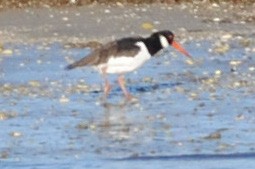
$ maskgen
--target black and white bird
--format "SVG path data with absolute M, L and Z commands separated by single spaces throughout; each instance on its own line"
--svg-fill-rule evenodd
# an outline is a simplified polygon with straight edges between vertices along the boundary
M 131 99 L 132 95 L 128 91 L 125 86 L 125 81 L 124 74 L 135 70 L 141 66 L 158 52 L 163 49 L 171 45 L 173 47 L 186 56 L 191 58 L 187 51 L 178 43 L 174 39 L 174 35 L 171 31 L 163 30 L 164 31 L 155 32 L 150 36 L 146 38 L 140 37 L 133 37 L 123 38 L 115 41 L 109 42 L 99 48 L 95 50 L 87 56 L 67 66 L 66 69 L 72 69 L 77 67 L 88 66 L 93 66 L 102 74 L 105 81 L 104 89 L 104 93 L 107 97 L 111 89 L 110 83 L 107 79 L 107 74 L 118 74 L 118 82 L 124 94 L 127 99 Z

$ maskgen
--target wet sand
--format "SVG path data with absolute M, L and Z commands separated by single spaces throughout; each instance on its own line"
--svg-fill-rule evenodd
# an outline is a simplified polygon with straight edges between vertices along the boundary
M 110 168 L 195 168 L 199 169 L 208 168 L 254 168 L 255 126 L 254 110 L 255 76 L 254 56 L 255 50 L 255 38 L 252 6 L 248 6 L 245 11 L 238 7 L 210 5 L 205 9 L 201 6 L 193 6 L 186 4 L 171 6 L 154 4 L 137 6 L 106 6 L 98 5 L 50 9 L 46 8 L 32 9 L 6 10 L 0 12 L 0 41 L 2 45 L 0 56 L 0 143 L 0 168 L 48 168 Z M 115 38 L 133 35 L 149 35 L 152 30 L 170 29 L 176 33 L 176 37 L 193 56 L 197 63 L 187 60 L 171 48 L 156 58 L 152 59 L 140 69 L 127 75 L 127 85 L 131 93 L 137 97 L 138 101 L 134 103 L 125 102 L 121 90 L 114 82 L 116 77 L 111 75 L 110 79 L 113 84 L 113 89 L 107 101 L 101 99 L 103 94 L 100 75 L 90 68 L 65 71 L 64 67 L 70 62 L 88 54 L 91 49 L 74 46 L 78 43 L 93 41 L 105 42 Z
M 30 42 L 43 41 L 47 42 L 52 41 L 66 41 L 70 42 L 96 40 L 102 42 L 121 37 L 133 35 L 148 35 L 154 30 L 168 29 L 174 31 L 179 36 L 183 36 L 187 39 L 196 37 L 205 38 L 205 35 L 216 36 L 220 37 L 222 32 L 227 32 L 241 34 L 254 34 L 254 15 L 253 6 L 248 6 L 244 7 L 245 10 L 239 6 L 232 6 L 224 3 L 220 6 L 209 4 L 200 4 L 195 5 L 185 4 L 171 6 L 162 4 L 142 5 L 117 5 L 113 6 L 107 5 L 94 5 L 78 7 L 26 9 L 12 9 L 1 11 L 0 16 L 1 25 L 0 26 L 1 35 L 0 42 Z M 146 27 L 144 24 L 152 24 Z

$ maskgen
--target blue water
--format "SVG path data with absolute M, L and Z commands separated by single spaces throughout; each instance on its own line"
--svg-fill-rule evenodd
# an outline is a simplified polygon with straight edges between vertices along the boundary
M 0 99 L 0 113 L 10 115 L 7 119 L 0 120 L 0 169 L 29 168 L 42 169 L 69 168 L 107 168 L 111 169 L 118 168 L 183 168 L 201 169 L 206 168 L 212 169 L 255 168 L 255 149 L 254 82 L 254 72 L 248 69 L 253 66 L 252 53 L 247 52 L 239 45 L 223 55 L 208 52 L 212 42 L 204 40 L 199 47 L 189 43 L 185 46 L 199 63 L 192 65 L 186 64 L 185 58 L 171 49 L 161 57 L 152 59 L 137 71 L 126 75 L 128 90 L 139 99 L 134 103 L 126 102 L 120 89 L 115 81 L 116 76 L 109 77 L 113 85 L 112 92 L 107 100 L 102 100 L 101 78 L 96 71 L 90 68 L 84 68 L 66 72 L 64 68 L 68 63 L 67 58 L 76 60 L 88 54 L 90 49 L 65 49 L 62 44 L 55 43 L 46 45 L 42 44 L 25 45 L 17 44 L 8 44 L 4 47 L 14 50 L 13 55 L 9 56 L 2 55 L 0 79 L 1 90 Z M 237 67 L 235 72 L 231 71 L 232 67 L 229 62 L 234 59 L 239 59 L 243 63 Z M 209 135 L 216 132 L 221 135 L 217 138 L 206 139 Z M 218 77 L 214 76 L 216 70 L 221 70 L 222 74 Z M 12 136 L 12 132 L 19 132 L 21 136 Z M 235 81 L 243 84 L 239 86 L 234 86 Z M 61 101 L 61 97 L 68 98 L 67 102 Z M 168 53 L 174 53 L 177 57 L 170 57 Z M 88 89 L 82 89 L 78 87 L 87 85 Z M 38 82 L 39 86 L 33 85 L 34 81 Z M 209 83 L 210 79 L 215 81 Z

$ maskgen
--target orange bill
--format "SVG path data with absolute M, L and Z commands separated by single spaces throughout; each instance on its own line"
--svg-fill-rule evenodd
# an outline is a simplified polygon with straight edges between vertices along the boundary
M 173 47 L 180 52 L 186 56 L 192 59 L 192 57 L 180 44 L 175 41 L 173 41 L 172 44 Z

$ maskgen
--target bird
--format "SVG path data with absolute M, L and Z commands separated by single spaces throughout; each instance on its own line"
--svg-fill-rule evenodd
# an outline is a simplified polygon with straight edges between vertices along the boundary
M 192 57 L 179 43 L 175 41 L 175 36 L 171 31 L 167 30 L 163 30 L 156 32 L 152 33 L 149 37 L 143 37 L 139 36 L 129 37 L 122 38 L 114 41 L 111 41 L 94 50 L 90 54 L 71 64 L 67 65 L 65 69 L 68 70 L 73 69 L 79 67 L 87 66 L 91 66 L 95 68 L 102 76 L 104 80 L 104 94 L 106 97 L 110 94 L 111 86 L 107 78 L 107 74 L 118 74 L 118 83 L 125 96 L 128 100 L 132 99 L 133 97 L 126 88 L 125 81 L 125 74 L 133 71 L 137 69 L 143 65 L 147 61 L 154 56 L 160 51 L 170 46 L 171 46 L 181 53 L 187 57 L 192 59 Z

